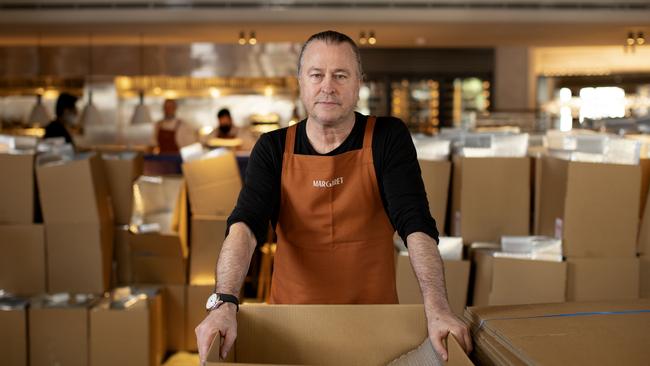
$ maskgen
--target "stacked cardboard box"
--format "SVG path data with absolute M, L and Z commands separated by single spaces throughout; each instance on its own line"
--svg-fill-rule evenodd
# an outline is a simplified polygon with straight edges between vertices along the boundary
M 123 285 L 132 283 L 131 272 L 130 249 L 128 243 L 128 228 L 133 210 L 133 184 L 138 177 L 142 175 L 144 162 L 142 154 L 134 152 L 122 152 L 118 153 L 103 153 L 101 154 L 109 191 L 114 217 L 114 222 L 115 226 L 114 231 L 114 283 Z
M 94 366 L 111 365 L 156 366 L 161 364 L 166 350 L 165 345 L 165 333 L 163 311 L 163 302 L 160 291 L 155 288 L 138 289 L 134 288 L 120 288 L 111 293 L 111 296 L 103 299 L 90 310 L 90 328 L 89 332 L 90 342 L 90 365 Z
M 650 159 L 641 159 L 640 163 L 642 172 L 641 187 L 641 202 L 640 200 L 641 211 L 639 233 L 637 247 L 637 251 L 640 257 L 640 274 L 639 278 L 640 292 L 640 297 L 646 298 L 650 298 L 650 205 L 648 205 L 648 192 L 650 188 Z
M 202 152 L 192 157 L 185 156 L 182 168 L 187 185 L 191 215 L 189 271 L 189 285 L 185 288 L 184 299 L 186 315 L 183 324 L 178 324 L 178 332 L 184 331 L 185 339 L 183 346 L 185 350 L 196 351 L 197 347 L 195 333 L 195 328 L 206 317 L 205 302 L 214 289 L 216 263 L 225 237 L 227 216 L 231 213 L 236 203 L 242 184 L 238 165 L 234 153 L 224 150 L 215 150 L 208 152 Z
M 465 317 L 471 325 L 474 342 L 474 357 L 479 364 L 490 365 L 647 365 L 650 355 L 646 334 L 650 320 L 650 300 L 621 300 L 610 302 L 547 304 L 537 305 L 490 307 L 471 307 L 466 310 Z
M 469 281 L 470 267 L 469 261 L 463 260 L 443 260 L 444 274 L 447 293 L 449 303 L 453 312 L 458 315 L 462 315 L 467 301 L 467 297 Z M 400 304 L 422 304 L 423 300 L 421 290 L 416 276 L 413 270 L 408 252 L 402 252 L 398 254 L 396 269 L 396 282 L 399 301 Z
M 39 163 L 36 169 L 40 199 L 45 225 L 48 277 L 48 291 L 52 293 L 59 292 L 102 293 L 109 289 L 112 264 L 113 216 L 102 162 L 99 156 L 92 153 L 70 157 L 46 155 L 39 156 Z
M 96 298 L 81 296 L 71 296 L 67 294 L 58 294 L 56 295 L 39 297 L 32 300 L 29 309 L 29 352 L 31 365 L 65 365 L 84 366 L 89 364 L 89 310 L 96 302 Z
M 33 150 L 19 151 L 15 150 L 0 154 L 0 171 L 4 172 L 0 183 L 0 288 L 14 294 L 28 296 L 38 294 L 46 291 L 45 236 L 43 225 L 35 223 L 39 218 L 38 201 L 36 197 L 34 170 L 35 153 Z
M 538 234 L 556 237 L 562 239 L 564 255 L 568 262 L 567 283 L 567 301 L 591 301 L 617 299 L 633 299 L 639 297 L 639 260 L 636 256 L 636 247 L 640 194 L 641 168 L 637 165 L 591 163 L 571 161 L 546 156 L 540 159 L 536 175 L 539 205 L 536 209 Z
M 565 302 L 565 296 L 567 272 L 567 263 L 541 260 L 536 260 L 502 256 L 498 256 L 495 250 L 476 250 L 472 252 L 472 261 L 474 268 L 474 277 L 472 303 L 474 306 L 527 304 Z
M 445 232 L 446 228 L 446 220 L 450 181 L 451 175 L 451 162 L 447 160 L 420 160 L 419 161 L 422 177 L 426 192 L 431 216 L 435 219 L 439 231 L 442 236 Z
M 238 363 L 256 364 L 331 365 L 384 365 L 417 347 L 427 338 L 426 320 L 423 305 L 263 305 L 249 304 L 241 306 L 238 316 L 238 336 L 226 362 L 220 363 L 219 354 L 219 342 L 215 342 L 207 358 L 210 365 Z M 454 347 L 454 352 L 450 354 L 449 365 L 464 365 L 471 364 L 465 355 Z
M 498 242 L 503 235 L 528 235 L 530 223 L 531 183 L 531 163 L 528 157 L 514 158 L 476 158 L 455 156 L 453 160 L 452 186 L 451 235 L 462 237 L 466 244 L 477 242 Z
M 131 260 L 133 283 L 140 284 L 183 285 L 187 283 L 187 259 L 188 255 L 187 242 L 186 199 L 183 179 L 177 176 L 157 177 L 141 176 L 134 185 L 135 204 L 131 224 L 135 231 L 129 235 L 128 241 L 131 252 Z
M 10 297 L 0 297 L 0 354 L 2 358 L 2 364 L 8 366 L 28 366 L 28 333 L 27 310 L 28 302 L 22 299 Z

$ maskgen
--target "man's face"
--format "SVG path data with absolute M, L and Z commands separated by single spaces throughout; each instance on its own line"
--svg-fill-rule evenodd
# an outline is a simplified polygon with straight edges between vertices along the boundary
M 301 96 L 301 100 L 305 107 L 310 118 L 324 125 L 334 125 L 343 120 L 352 116 L 357 103 L 361 81 L 355 55 L 350 45 L 345 43 L 339 44 L 328 44 L 322 41 L 312 41 L 304 52 L 299 80 Z
M 177 109 L 176 102 L 173 100 L 165 100 L 163 107 L 165 118 L 174 118 L 176 113 L 176 107 Z
M 219 126 L 227 126 L 232 127 L 232 121 L 231 117 L 227 115 L 222 115 L 224 116 L 218 117 Z

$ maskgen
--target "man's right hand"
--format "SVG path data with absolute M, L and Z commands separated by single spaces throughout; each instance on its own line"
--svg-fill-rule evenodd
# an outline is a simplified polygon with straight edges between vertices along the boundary
M 224 303 L 219 308 L 212 310 L 200 324 L 196 327 L 195 331 L 197 339 L 197 343 L 201 364 L 205 363 L 211 344 L 215 341 L 220 351 L 220 358 L 225 359 L 233 345 L 237 336 L 236 306 L 231 303 Z M 223 343 L 221 343 L 221 337 L 224 337 Z

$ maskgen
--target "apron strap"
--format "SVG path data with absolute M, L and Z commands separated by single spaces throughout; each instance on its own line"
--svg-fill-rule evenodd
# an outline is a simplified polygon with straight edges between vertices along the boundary
M 376 121 L 376 117 L 374 116 L 368 116 L 364 135 L 363 148 L 370 148 L 372 147 L 372 143 L 374 128 Z
M 295 124 L 287 128 L 287 130 L 285 144 L 285 153 L 292 155 L 293 155 L 294 151 L 296 132 L 297 128 L 297 124 Z

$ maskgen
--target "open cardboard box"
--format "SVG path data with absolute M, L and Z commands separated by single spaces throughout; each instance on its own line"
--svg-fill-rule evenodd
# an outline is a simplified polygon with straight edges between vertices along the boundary
M 235 206 L 242 185 L 241 178 L 235 155 L 231 152 L 225 152 L 216 156 L 194 160 L 184 162 L 182 166 L 183 174 L 187 183 L 191 212 L 196 215 L 225 216 L 229 215 Z
M 558 262 L 511 258 L 495 258 L 492 251 L 486 250 L 477 250 L 473 257 L 473 264 L 475 268 L 475 273 L 473 293 L 473 306 L 496 305 L 507 305 L 564 302 L 566 298 L 567 268 L 567 262 Z
M 564 256 L 589 258 L 602 257 L 634 257 L 637 252 L 636 242 L 639 220 L 641 169 L 638 165 L 624 165 L 568 161 L 552 157 L 543 157 L 538 163 L 536 171 L 536 202 L 536 234 L 554 237 L 562 240 Z
M 530 230 L 531 178 L 531 162 L 529 157 L 515 158 L 477 158 L 456 156 L 453 161 L 451 206 L 450 229 L 450 235 L 462 237 L 466 244 L 477 242 L 497 242 L 503 235 L 528 235 Z
M 423 305 L 281 305 L 243 304 L 238 314 L 238 337 L 225 363 L 219 357 L 219 343 L 214 342 L 207 357 L 208 365 L 247 364 L 338 365 L 384 365 L 419 346 L 427 336 L 427 325 Z M 454 340 L 450 340 L 450 365 L 471 365 L 470 361 Z

